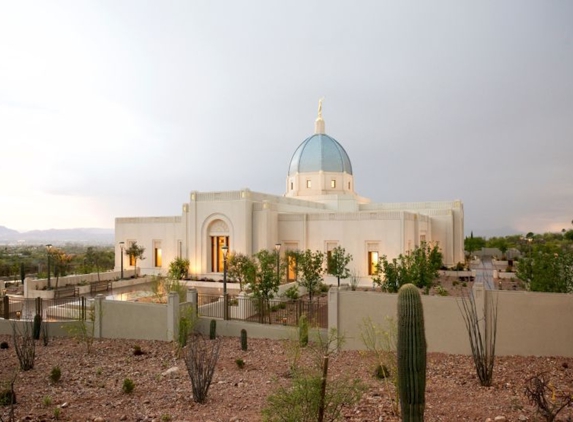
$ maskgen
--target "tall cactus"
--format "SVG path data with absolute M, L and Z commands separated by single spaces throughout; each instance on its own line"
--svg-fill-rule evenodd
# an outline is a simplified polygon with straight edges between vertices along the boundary
M 247 333 L 246 329 L 241 329 L 240 334 L 240 340 L 241 348 L 243 351 L 247 351 Z
M 398 364 L 398 384 L 402 417 L 402 422 L 418 422 L 424 420 L 426 373 L 426 344 L 422 303 L 418 288 L 412 284 L 404 284 L 398 292 L 398 342 L 397 346 Z

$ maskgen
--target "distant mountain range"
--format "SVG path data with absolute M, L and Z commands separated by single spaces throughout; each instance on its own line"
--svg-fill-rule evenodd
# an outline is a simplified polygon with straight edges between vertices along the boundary
M 0 244 L 43 244 L 50 243 L 55 244 L 74 243 L 99 244 L 114 244 L 114 229 L 89 228 L 65 229 L 34 230 L 25 232 L 21 232 L 8 228 L 4 226 L 0 226 Z

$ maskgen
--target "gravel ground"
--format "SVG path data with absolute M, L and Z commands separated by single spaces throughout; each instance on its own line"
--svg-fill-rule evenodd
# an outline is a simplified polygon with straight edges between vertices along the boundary
M 193 402 L 190 382 L 183 359 L 178 358 L 173 343 L 150 341 L 107 340 L 95 341 L 92 354 L 87 354 L 85 345 L 72 339 L 56 338 L 46 347 L 39 344 L 36 349 L 36 361 L 34 369 L 16 374 L 15 389 L 18 403 L 15 407 L 15 419 L 34 421 L 54 420 L 57 412 L 60 420 L 81 421 L 260 421 L 261 410 L 266 404 L 266 398 L 279 385 L 288 385 L 291 381 L 287 375 L 291 359 L 286 342 L 249 338 L 249 351 L 242 352 L 238 338 L 223 338 L 220 355 L 206 404 L 198 404 Z M 469 356 L 429 354 L 426 399 L 426 421 L 481 421 L 503 415 L 508 421 L 544 420 L 536 417 L 535 410 L 524 397 L 524 383 L 529 376 L 543 372 L 548 374 L 556 391 L 573 390 L 573 359 L 554 357 L 503 357 L 496 359 L 493 387 L 480 387 Z M 373 365 L 366 355 L 357 352 L 341 352 L 332 357 L 329 367 L 329 377 L 358 377 L 365 383 L 367 388 L 358 404 L 344 408 L 345 421 L 400 421 L 392 411 L 391 391 L 380 381 L 372 377 Z M 0 381 L 8 380 L 18 366 L 11 337 L 0 335 L 0 341 L 9 342 L 9 349 L 0 349 Z M 136 388 L 130 395 L 121 392 L 124 378 L 133 379 Z M 54 366 L 61 367 L 62 379 L 54 384 L 50 383 L 49 374 Z M 573 406 L 561 412 L 561 420 L 573 420 Z M 9 407 L 0 407 L 1 420 L 8 420 Z M 139 345 L 145 354 L 134 357 L 134 345 Z M 239 357 L 245 361 L 245 368 L 239 369 L 235 362 Z

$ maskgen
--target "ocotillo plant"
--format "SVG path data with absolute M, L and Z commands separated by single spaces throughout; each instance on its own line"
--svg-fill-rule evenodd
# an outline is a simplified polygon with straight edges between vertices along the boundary
M 398 367 L 398 384 L 402 418 L 402 422 L 418 422 L 424 420 L 426 371 L 426 344 L 422 303 L 418 288 L 412 284 L 404 284 L 398 292 L 398 336 L 397 345 Z

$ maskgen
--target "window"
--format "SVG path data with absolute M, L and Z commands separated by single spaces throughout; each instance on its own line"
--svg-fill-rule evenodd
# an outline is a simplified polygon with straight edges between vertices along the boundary
M 162 256 L 161 241 L 155 241 L 154 244 L 154 250 L 153 248 L 154 256 L 154 266 L 157 267 L 161 267 L 162 265 Z
M 290 190 L 293 190 L 294 188 L 294 184 L 291 180 L 290 185 Z
M 182 246 L 182 242 L 183 241 L 179 240 L 177 242 L 177 256 L 178 258 L 182 258 L 183 254 L 182 252 L 183 250 Z
M 306 180 L 306 186 L 307 188 L 311 188 L 312 184 L 311 185 L 311 180 Z
M 379 257 L 378 251 L 369 251 L 368 254 L 368 275 L 375 275 L 377 272 L 376 265 L 378 261 Z
M 331 188 L 336 188 L 336 181 L 337 180 L 333 179 L 331 181 Z
M 287 255 L 288 268 L 287 275 L 287 281 L 290 282 L 296 281 L 296 267 L 297 265 L 295 257 L 292 255 Z
M 349 191 L 351 188 L 351 184 L 352 183 L 348 182 L 348 187 Z
M 224 272 L 224 261 L 223 246 L 229 245 L 229 236 L 211 236 L 211 272 Z

